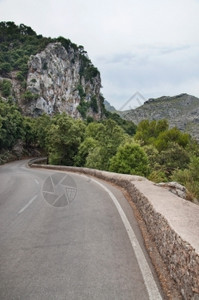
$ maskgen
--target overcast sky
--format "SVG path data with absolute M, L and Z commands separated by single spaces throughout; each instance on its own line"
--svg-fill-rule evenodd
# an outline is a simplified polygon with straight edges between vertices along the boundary
M 64 36 L 79 45 L 83 45 L 93 63 L 100 70 L 103 87 L 102 93 L 109 102 L 117 108 L 121 107 L 135 92 L 139 91 L 146 99 L 166 95 L 170 96 L 182 93 L 188 93 L 199 97 L 199 0 L 0 0 L 0 21 L 13 21 L 18 25 L 22 23 L 29 26 L 39 34 L 52 37 Z M 132 101 L 130 108 L 134 106 Z

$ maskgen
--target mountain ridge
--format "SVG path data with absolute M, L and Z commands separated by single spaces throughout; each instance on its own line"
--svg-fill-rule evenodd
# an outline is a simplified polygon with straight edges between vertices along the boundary
M 199 141 L 199 98 L 185 93 L 174 96 L 164 96 L 157 98 L 151 98 L 146 101 L 143 105 L 135 109 L 124 111 L 119 113 L 124 119 L 133 121 L 136 124 L 145 119 L 152 120 L 156 120 L 167 119 L 169 123 L 170 127 L 176 127 L 182 131 L 189 133 L 192 137 Z

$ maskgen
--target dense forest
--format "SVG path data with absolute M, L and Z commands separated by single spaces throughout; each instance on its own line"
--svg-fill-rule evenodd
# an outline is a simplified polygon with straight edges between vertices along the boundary
M 120 173 L 133 174 L 144 176 L 155 182 L 177 181 L 187 187 L 193 197 L 199 198 L 199 145 L 187 134 L 180 131 L 176 128 L 169 128 L 167 120 L 153 121 L 143 121 L 136 127 L 132 122 L 123 120 L 116 114 L 108 113 L 104 120 L 96 122 L 90 121 L 76 120 L 65 114 L 58 114 L 52 117 L 45 114 L 37 118 L 23 116 L 18 107 L 10 101 L 4 101 L 0 99 L 0 163 L 15 159 L 17 155 L 19 159 L 23 157 L 35 155 L 35 150 L 41 155 L 47 155 L 50 164 L 58 164 L 85 167 L 111 171 Z M 23 150 L 20 154 L 14 151 L 16 144 L 20 142 L 23 146 Z

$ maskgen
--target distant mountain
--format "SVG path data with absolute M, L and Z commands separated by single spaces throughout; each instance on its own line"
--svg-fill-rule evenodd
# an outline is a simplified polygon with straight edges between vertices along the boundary
M 104 100 L 104 105 L 106 110 L 110 112 L 116 112 L 116 111 L 115 107 L 110 104 L 107 100 Z
M 136 124 L 145 119 L 152 120 L 168 119 L 171 128 L 175 126 L 182 131 L 190 133 L 192 137 L 199 141 L 199 98 L 186 94 L 181 94 L 176 96 L 171 97 L 165 96 L 155 99 L 150 99 L 141 106 L 137 108 L 128 111 L 124 111 L 120 113 L 123 118 L 132 121 Z

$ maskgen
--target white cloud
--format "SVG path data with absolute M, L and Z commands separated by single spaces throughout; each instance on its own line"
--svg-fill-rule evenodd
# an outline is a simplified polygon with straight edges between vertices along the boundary
M 90 58 L 100 71 L 104 88 L 102 92 L 108 101 L 117 106 L 128 99 L 132 94 L 138 90 L 146 97 L 155 97 L 163 95 L 171 95 L 186 92 L 199 96 L 199 37 L 198 33 L 199 25 L 199 2 L 194 0 L 89 0 L 30 0 L 0 0 L 0 19 L 14 21 L 18 24 L 23 23 L 32 27 L 37 33 L 46 36 L 57 37 L 61 35 L 78 44 L 82 44 L 88 52 Z

